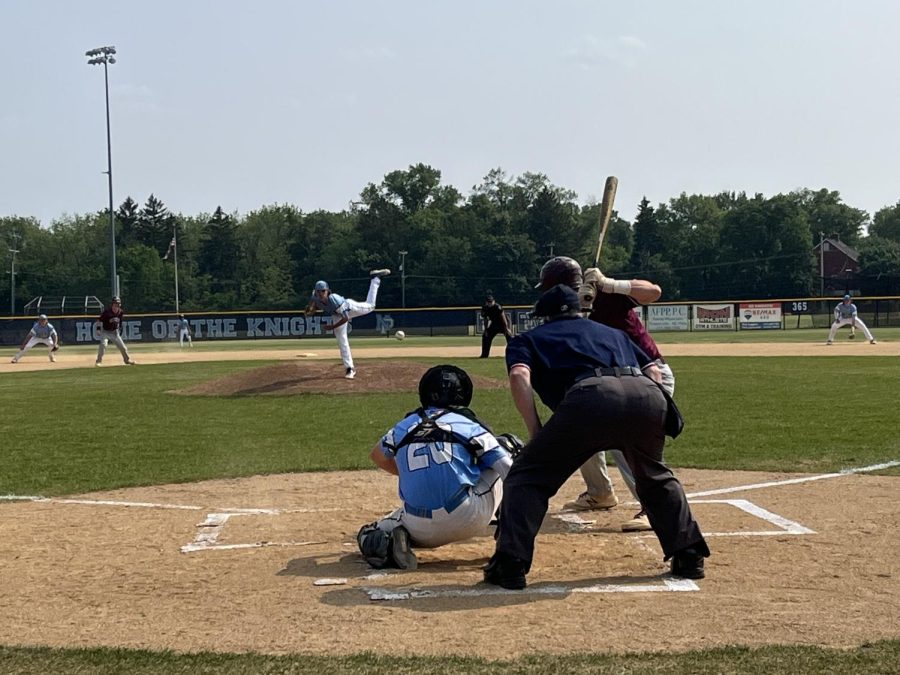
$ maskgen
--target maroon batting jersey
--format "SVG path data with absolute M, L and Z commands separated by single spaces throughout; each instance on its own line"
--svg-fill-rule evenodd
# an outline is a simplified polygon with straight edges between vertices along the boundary
M 123 319 L 123 312 L 120 307 L 119 309 L 114 311 L 112 308 L 106 308 L 99 317 L 99 320 L 102 325 L 103 330 L 113 332 L 118 331 Z
M 593 304 L 593 310 L 588 318 L 594 321 L 624 331 L 634 343 L 638 346 L 652 359 L 663 359 L 657 346 L 633 310 L 639 304 L 628 295 L 599 292 Z

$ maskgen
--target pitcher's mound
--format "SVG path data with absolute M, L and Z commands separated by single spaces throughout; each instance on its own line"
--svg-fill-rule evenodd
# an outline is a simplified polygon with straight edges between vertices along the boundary
M 355 379 L 349 380 L 344 378 L 345 370 L 341 364 L 314 362 L 276 364 L 238 373 L 201 383 L 172 393 L 187 395 L 223 396 L 274 394 L 278 395 L 290 395 L 308 393 L 415 392 L 421 377 L 430 366 L 406 361 L 394 361 L 376 360 L 359 363 Z M 506 387 L 505 381 L 469 374 L 476 389 L 494 389 Z

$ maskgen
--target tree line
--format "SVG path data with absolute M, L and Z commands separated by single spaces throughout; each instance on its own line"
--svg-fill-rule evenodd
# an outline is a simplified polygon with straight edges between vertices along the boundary
M 478 305 L 490 289 L 502 304 L 532 303 L 540 264 L 553 255 L 569 255 L 584 264 L 594 261 L 599 203 L 579 204 L 576 194 L 537 172 L 510 177 L 500 169 L 491 170 L 467 195 L 442 181 L 439 169 L 419 164 L 387 173 L 379 183 L 369 183 L 345 211 L 305 211 L 292 204 L 271 204 L 245 214 L 225 212 L 222 207 L 197 215 L 175 214 L 153 193 L 140 205 L 129 196 L 116 210 L 117 261 L 124 303 L 130 311 L 171 311 L 175 308 L 173 255 L 165 256 L 176 235 L 181 311 L 301 308 L 317 279 L 326 279 L 337 293 L 364 299 L 370 268 L 391 267 L 396 275 L 381 287 L 379 305 L 389 307 Z M 859 250 L 861 271 L 852 284 L 866 294 L 900 294 L 900 202 L 870 215 L 843 202 L 838 191 L 801 189 L 769 197 L 730 192 L 711 195 L 683 194 L 655 206 L 643 198 L 633 223 L 613 213 L 599 266 L 611 277 L 652 279 L 663 287 L 663 301 L 816 296 L 820 282 L 814 247 L 823 233 Z M 60 217 L 44 228 L 34 217 L 0 217 L 0 237 L 18 251 L 15 281 L 19 307 L 33 297 L 96 295 L 108 302 L 109 274 L 108 211 Z

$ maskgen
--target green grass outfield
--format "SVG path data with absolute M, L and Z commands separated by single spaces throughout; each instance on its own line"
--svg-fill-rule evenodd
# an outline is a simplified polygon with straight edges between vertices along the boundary
M 56 496 L 112 488 L 282 472 L 369 468 L 368 451 L 380 435 L 417 401 L 414 393 L 233 397 L 178 397 L 168 391 L 267 363 L 246 361 L 8 373 L 0 377 L 0 423 L 3 461 L 0 465 L 0 494 Z M 683 436 L 668 445 L 667 460 L 676 467 L 824 472 L 900 459 L 896 394 L 900 362 L 895 356 L 738 358 L 678 357 L 670 360 L 678 378 L 676 396 L 688 422 Z M 509 662 L 486 663 L 475 659 L 399 659 L 361 655 L 331 658 L 152 653 L 122 650 L 64 650 L 0 648 L 0 672 L 261 673 L 512 673 L 603 672 L 740 673 L 899 672 L 900 640 L 846 651 L 800 647 L 736 648 L 679 654 L 534 656 Z M 497 431 L 524 432 L 506 389 L 476 391 L 473 405 Z M 455 359 L 470 372 L 505 379 L 502 359 Z M 340 442 L 335 442 L 335 423 L 342 429 Z M 898 467 L 883 472 L 900 476 Z

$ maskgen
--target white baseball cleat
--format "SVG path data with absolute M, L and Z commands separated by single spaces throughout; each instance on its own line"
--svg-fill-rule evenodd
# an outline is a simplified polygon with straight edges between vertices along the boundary
M 51 362 L 56 362 L 56 358 L 55 358 L 54 354 L 50 353 L 49 356 L 50 363 Z
M 877 344 L 876 340 L 873 337 L 870 341 L 870 344 Z
M 15 358 L 13 358 L 10 363 L 15 364 L 19 361 Z
M 370 271 L 369 274 L 370 278 L 388 276 L 391 274 L 391 270 L 386 268 L 376 269 Z
M 100 367 L 102 366 L 102 362 L 98 361 L 95 362 L 95 367 Z
M 347 367 L 346 372 L 344 377 L 347 379 L 354 379 L 356 374 L 356 370 L 353 368 L 348 368 Z
M 832 341 L 831 340 L 827 340 L 829 341 L 826 341 L 826 345 L 832 345 Z
M 606 510 L 615 507 L 618 503 L 618 499 L 614 493 L 610 493 L 601 497 L 591 496 L 588 492 L 584 492 L 575 500 L 564 504 L 564 509 L 574 511 L 599 510 Z

